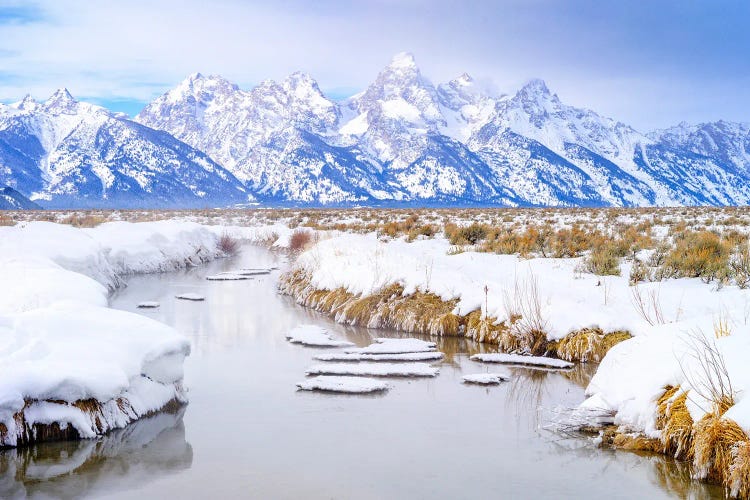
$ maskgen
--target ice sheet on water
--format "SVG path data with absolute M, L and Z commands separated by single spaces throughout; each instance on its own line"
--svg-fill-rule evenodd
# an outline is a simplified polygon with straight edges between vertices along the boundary
M 230 272 L 225 273 L 221 273 L 214 275 L 210 275 L 206 277 L 207 280 L 212 281 L 230 281 L 247 280 L 252 279 L 250 275 L 238 274 Z
M 384 362 L 403 362 L 426 361 L 436 361 L 441 360 L 444 356 L 443 352 L 432 351 L 430 352 L 417 352 L 390 354 L 376 354 L 344 353 L 339 352 L 329 353 L 325 353 L 314 356 L 314 359 L 321 361 L 355 362 L 365 361 Z
M 307 375 L 340 375 L 355 376 L 378 377 L 435 377 L 439 372 L 438 368 L 429 365 L 425 363 L 392 364 L 376 363 L 360 363 L 356 364 L 348 363 L 328 363 L 311 366 L 306 372 Z
M 289 342 L 312 347 L 341 347 L 354 345 L 347 341 L 334 339 L 330 333 L 326 329 L 313 325 L 300 325 L 288 333 L 286 337 Z
M 199 294 L 195 293 L 189 293 L 191 292 L 187 293 L 184 293 L 176 295 L 176 298 L 181 300 L 196 301 L 204 301 L 205 297 Z
M 300 390 L 315 391 L 333 392 L 355 394 L 362 394 L 386 391 L 390 387 L 385 382 L 369 378 L 357 377 L 325 376 L 317 376 L 296 384 Z
M 470 357 L 471 360 L 487 363 L 494 363 L 518 365 L 558 369 L 568 369 L 574 367 L 573 363 L 554 358 L 501 353 L 486 353 L 484 354 L 476 354 Z
M 144 301 L 137 304 L 138 309 L 139 308 L 156 308 L 160 307 L 160 303 L 157 301 Z
M 472 374 L 463 376 L 463 381 L 466 383 L 484 385 L 496 385 L 502 382 L 510 379 L 510 374 L 507 372 L 497 372 L 493 373 L 488 373 Z
M 344 352 L 355 354 L 398 354 L 422 352 L 430 352 L 436 350 L 436 346 L 435 342 L 424 341 L 419 339 L 413 338 L 394 339 L 390 338 L 376 338 L 374 343 L 364 348 L 358 348 L 348 349 Z

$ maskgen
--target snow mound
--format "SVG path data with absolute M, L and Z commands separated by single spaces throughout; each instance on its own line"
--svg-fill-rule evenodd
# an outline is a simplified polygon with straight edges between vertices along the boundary
M 377 338 L 374 343 L 364 348 L 345 349 L 345 353 L 358 354 L 398 354 L 435 351 L 436 347 L 436 343 L 413 338 L 396 339 L 386 338 Z
M 206 280 L 213 281 L 233 281 L 246 280 L 253 279 L 249 275 L 233 273 L 231 271 L 226 273 L 220 273 L 216 275 L 210 275 L 206 277 Z
M 205 299 L 206 298 L 202 295 L 195 293 L 182 293 L 184 294 L 179 294 L 175 296 L 176 298 L 181 300 L 196 301 L 204 301 Z
M 314 365 L 306 371 L 306 375 L 340 375 L 357 376 L 380 377 L 435 377 L 439 372 L 438 368 L 429 365 L 425 363 L 393 364 L 375 363 L 377 364 L 361 363 L 357 364 L 345 363 L 331 363 L 327 364 Z
M 139 308 L 156 308 L 160 307 L 160 303 L 157 301 L 144 301 L 137 304 L 138 309 Z
M 76 302 L 60 302 L 55 305 L 9 316 L 0 316 L 0 421 L 8 431 L 0 434 L 0 446 L 15 446 L 29 441 L 29 430 L 35 425 L 59 424 L 62 429 L 71 425 L 79 437 L 89 438 L 126 425 L 137 418 L 159 410 L 171 401 L 187 401 L 181 386 L 184 359 L 190 352 L 189 342 L 169 326 L 139 315 Z M 71 404 L 87 400 L 97 400 L 96 408 L 89 409 Z
M 426 361 L 436 361 L 440 360 L 445 356 L 442 352 L 421 352 L 388 354 L 370 354 L 348 353 L 325 353 L 314 356 L 315 360 L 322 361 L 359 362 L 360 361 L 387 362 L 403 362 Z
M 369 378 L 357 377 L 323 376 L 317 376 L 296 384 L 300 390 L 344 393 L 355 394 L 362 394 L 386 391 L 390 387 L 384 382 Z
M 312 347 L 341 347 L 354 345 L 351 342 L 334 339 L 326 329 L 313 325 L 300 325 L 289 332 L 286 337 L 289 342 Z
M 471 360 L 487 363 L 494 363 L 507 364 L 558 369 L 568 369 L 574 367 L 574 364 L 563 360 L 553 358 L 500 353 L 491 353 L 487 354 L 475 354 L 470 357 Z
M 463 376 L 463 382 L 466 383 L 482 385 L 497 385 L 504 381 L 510 380 L 510 374 L 506 372 L 502 372 L 500 373 L 490 373 L 472 374 Z

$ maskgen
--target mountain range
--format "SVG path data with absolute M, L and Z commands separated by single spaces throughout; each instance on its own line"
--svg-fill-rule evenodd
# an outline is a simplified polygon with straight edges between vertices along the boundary
M 28 97 L 18 103 L 0 106 L 0 185 L 8 185 L 45 207 L 187 207 L 235 205 L 418 206 L 607 206 L 742 205 L 750 203 L 750 124 L 719 122 L 696 125 L 680 124 L 669 129 L 642 133 L 629 126 L 586 109 L 566 105 L 540 80 L 532 80 L 511 96 L 488 93 L 467 74 L 437 86 L 424 76 L 410 53 L 397 54 L 364 91 L 340 102 L 327 98 L 311 76 L 296 72 L 280 82 L 267 80 L 247 91 L 219 76 L 194 74 L 146 106 L 134 119 L 74 99 L 63 88 L 42 104 Z

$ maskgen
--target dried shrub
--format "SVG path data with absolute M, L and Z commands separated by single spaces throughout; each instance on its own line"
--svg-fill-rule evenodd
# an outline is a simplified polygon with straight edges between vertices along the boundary
M 731 247 L 727 242 L 723 241 L 721 237 L 715 233 L 706 231 L 699 232 L 686 232 L 679 234 L 676 239 L 675 246 L 666 257 L 663 265 L 672 276 L 679 277 L 699 277 L 708 282 L 722 276 L 728 268 Z
M 217 241 L 217 247 L 219 251 L 228 256 L 235 255 L 239 251 L 240 245 L 240 241 L 224 231 Z
M 311 232 L 303 229 L 295 229 L 292 233 L 290 237 L 289 244 L 289 250 L 293 252 L 299 252 L 305 249 L 309 245 L 312 240 L 312 236 Z
M 583 261 L 584 269 L 592 274 L 601 275 L 605 275 L 620 276 L 620 259 L 617 254 L 618 250 L 615 243 L 609 243 L 607 244 L 602 244 L 594 248 L 586 259 Z

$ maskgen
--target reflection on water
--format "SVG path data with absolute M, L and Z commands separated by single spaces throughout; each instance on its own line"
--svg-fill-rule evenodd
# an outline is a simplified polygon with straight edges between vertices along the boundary
M 278 255 L 248 246 L 239 257 L 178 273 L 135 277 L 111 299 L 112 307 L 137 312 L 174 326 L 190 338 L 194 352 L 186 361 L 186 379 L 190 400 L 183 417 L 159 415 L 97 441 L 45 445 L 0 454 L 0 497 L 44 496 L 130 498 L 404 498 L 621 498 L 720 497 L 722 492 L 692 483 L 669 460 L 595 448 L 587 439 L 566 439 L 545 430 L 544 409 L 577 406 L 595 367 L 583 365 L 565 372 L 511 368 L 513 381 L 489 388 L 462 384 L 462 375 L 491 371 L 498 367 L 469 361 L 470 355 L 495 349 L 460 338 L 434 339 L 446 356 L 435 379 L 392 379 L 390 392 L 377 396 L 346 396 L 295 391 L 295 386 L 320 350 L 287 343 L 283 334 L 300 323 L 315 323 L 363 347 L 379 336 L 410 336 L 341 325 L 274 293 L 278 271 L 249 281 L 209 282 L 204 276 L 243 267 L 283 265 Z M 206 296 L 205 302 L 177 301 L 174 294 L 193 291 Z M 136 304 L 145 300 L 159 300 L 161 308 L 137 311 Z
M 112 432 L 100 439 L 69 442 L 48 443 L 24 448 L 0 451 L 0 498 L 77 498 L 107 491 L 113 488 L 127 489 L 136 476 L 140 482 L 190 468 L 193 458 L 192 446 L 186 441 L 183 420 L 184 406 L 175 413 L 163 413 L 139 420 L 126 428 Z

